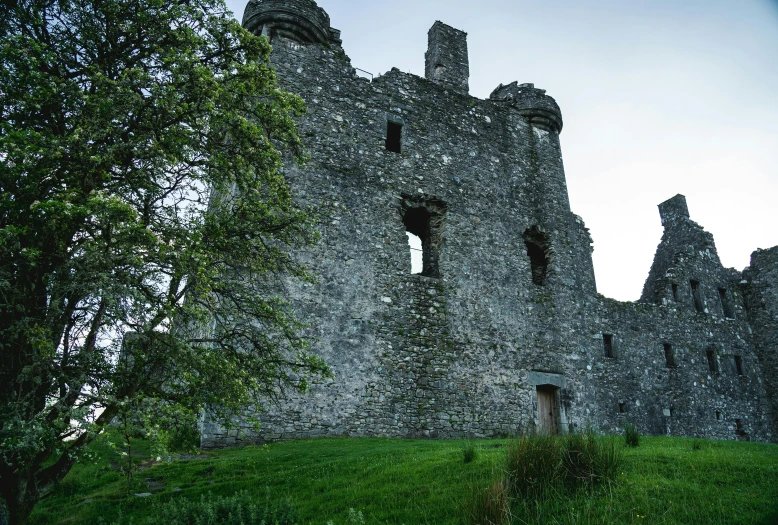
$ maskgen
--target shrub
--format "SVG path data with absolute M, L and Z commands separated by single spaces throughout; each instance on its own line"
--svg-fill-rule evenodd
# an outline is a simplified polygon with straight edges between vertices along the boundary
M 464 442 L 462 449 L 464 463 L 469 463 L 474 461 L 477 457 L 477 448 L 474 442 L 468 440 Z
M 625 444 L 630 447 L 638 447 L 640 442 L 640 434 L 635 425 L 631 422 L 627 422 L 624 426 L 624 432 Z
M 471 491 L 465 507 L 465 517 L 467 525 L 505 525 L 509 524 L 511 519 L 510 508 L 510 491 L 508 486 L 508 482 L 504 479 L 500 479 L 491 485 L 485 490 L 479 490 L 471 487 Z

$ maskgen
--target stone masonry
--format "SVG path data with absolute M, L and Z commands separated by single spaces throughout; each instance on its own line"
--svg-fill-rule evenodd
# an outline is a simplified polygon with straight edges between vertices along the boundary
M 467 34 L 436 21 L 430 30 L 425 79 L 395 69 L 372 80 L 359 76 L 341 46 L 340 32 L 330 27 L 329 15 L 311 0 L 252 0 L 245 9 L 244 27 L 270 39 L 281 86 L 305 98 L 309 112 L 298 124 L 311 158 L 304 168 L 289 166 L 286 173 L 299 200 L 329 210 L 319 246 L 299 255 L 318 277 L 318 284 L 289 283 L 285 292 L 336 377 L 314 384 L 310 394 L 285 398 L 260 415 L 264 426 L 258 435 L 247 428 L 229 430 L 205 415 L 202 424 L 202 445 L 209 448 L 276 440 L 324 436 L 465 437 L 507 436 L 541 425 L 552 431 L 570 431 L 590 425 L 602 432 L 619 432 L 628 420 L 648 434 L 776 441 L 778 431 L 778 248 L 755 252 L 745 273 L 721 267 L 712 235 L 690 219 L 685 198 L 679 194 L 659 206 L 664 233 L 639 302 L 619 302 L 597 294 L 591 255 L 593 242 L 581 218 L 571 212 L 559 140 L 564 121 L 555 100 L 530 84 L 500 85 L 486 101 L 468 95 Z M 407 231 L 421 239 L 423 264 L 420 273 L 412 273 Z M 548 414 L 538 417 L 539 398 Z

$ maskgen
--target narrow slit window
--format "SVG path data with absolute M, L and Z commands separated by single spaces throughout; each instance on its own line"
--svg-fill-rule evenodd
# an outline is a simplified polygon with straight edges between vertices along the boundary
M 530 260 L 532 282 L 536 285 L 543 286 L 547 285 L 549 269 L 551 261 L 551 254 L 550 243 L 547 235 L 539 230 L 536 225 L 531 228 L 526 230 L 523 235 L 528 256 Z
M 724 316 L 729 319 L 734 319 L 735 317 L 734 310 L 730 301 L 728 295 L 726 288 L 719 288 L 718 290 Z
M 707 357 L 708 367 L 710 372 L 718 372 L 717 360 L 715 350 L 708 350 L 706 353 Z
M 675 416 L 675 411 L 674 407 L 671 406 L 669 409 L 670 418 Z
M 387 123 L 386 142 L 386 149 L 391 152 L 400 153 L 401 151 L 402 127 L 403 128 L 402 124 L 391 121 Z
M 704 304 L 702 298 L 700 286 L 700 282 L 695 280 L 691 280 L 690 282 L 693 300 L 696 311 L 700 313 L 704 313 Z
M 603 338 L 604 351 L 607 358 L 614 358 L 613 347 L 613 334 L 602 334 Z
M 672 293 L 673 299 L 675 302 L 679 302 L 679 296 L 678 289 L 678 285 L 674 283 L 673 285 L 672 283 Z
M 734 358 L 736 369 L 738 375 L 744 375 L 743 372 L 742 357 L 738 355 L 735 355 Z
M 676 367 L 676 357 L 672 345 L 668 343 L 664 343 L 664 351 L 666 362 L 666 367 L 671 368 Z
M 715 413 L 716 417 L 716 420 L 719 421 L 721 420 L 721 413 L 720 411 L 716 411 Z

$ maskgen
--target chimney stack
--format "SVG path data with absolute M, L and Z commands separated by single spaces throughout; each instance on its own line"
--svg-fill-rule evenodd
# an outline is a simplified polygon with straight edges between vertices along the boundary
M 425 56 L 426 61 L 425 76 L 429 80 L 461 93 L 469 94 L 469 63 L 467 45 L 467 33 L 437 21 L 428 32 L 428 50 Z

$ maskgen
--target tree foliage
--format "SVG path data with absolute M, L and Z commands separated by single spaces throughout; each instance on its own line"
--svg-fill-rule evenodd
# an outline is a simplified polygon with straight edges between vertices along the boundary
M 140 397 L 195 413 L 207 405 L 225 414 L 242 409 L 258 397 L 277 395 L 285 386 L 305 390 L 307 377 L 328 372 L 326 366 L 309 352 L 299 324 L 277 294 L 288 278 L 309 279 L 290 254 L 294 248 L 316 240 L 310 213 L 296 205 L 281 171 L 283 159 L 302 161 L 303 153 L 293 120 L 305 110 L 301 99 L 279 89 L 269 62 L 269 43 L 244 31 L 219 0 L 19 0 L 0 12 L 0 495 L 0 521 L 25 522 L 34 505 L 66 475 L 81 451 L 124 405 Z

